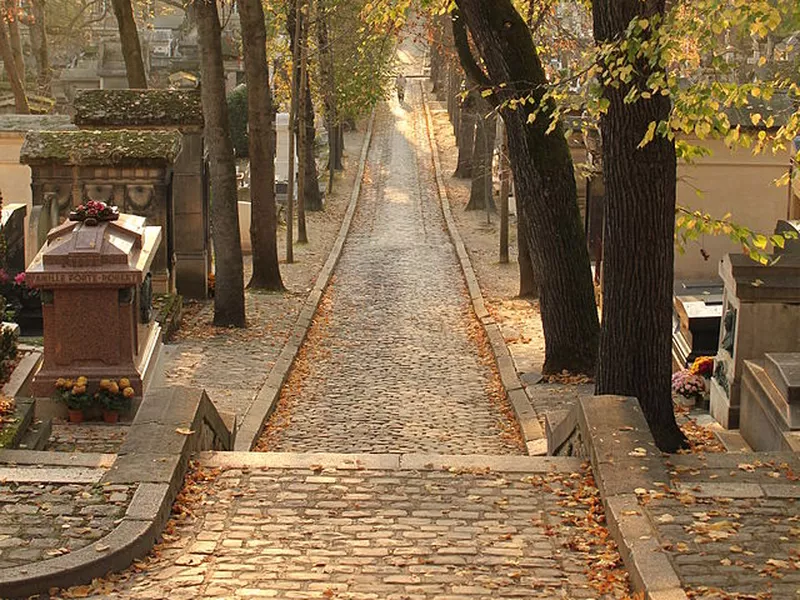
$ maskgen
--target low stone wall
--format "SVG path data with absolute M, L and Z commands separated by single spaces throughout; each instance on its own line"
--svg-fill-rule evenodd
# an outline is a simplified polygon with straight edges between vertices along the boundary
M 664 456 L 656 447 L 637 399 L 614 396 L 582 397 L 577 410 L 578 429 L 591 460 L 595 479 L 602 495 L 608 526 L 618 545 L 633 586 L 649 600 L 685 600 L 690 597 L 704 597 L 710 589 L 717 598 L 763 597 L 790 598 L 800 586 L 800 571 L 796 566 L 796 524 L 800 491 L 797 474 L 800 470 L 800 454 L 781 452 L 764 453 L 738 452 Z
M 5 538 L 0 541 L 0 598 L 25 597 L 44 592 L 51 588 L 86 583 L 111 571 L 122 570 L 149 551 L 158 539 L 168 519 L 172 505 L 182 485 L 190 457 L 202 450 L 228 450 L 233 447 L 234 433 L 229 429 L 204 391 L 185 387 L 152 389 L 146 396 L 117 454 L 85 454 L 12 450 L 0 451 L 0 480 L 10 483 L 0 492 L 0 502 L 13 509 L 0 512 L 0 522 Z

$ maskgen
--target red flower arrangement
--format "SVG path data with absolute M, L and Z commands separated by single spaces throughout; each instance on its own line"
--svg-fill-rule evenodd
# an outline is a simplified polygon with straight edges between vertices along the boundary
M 115 206 L 110 206 L 103 202 L 99 201 L 90 200 L 84 204 L 81 204 L 70 212 L 69 217 L 70 221 L 76 221 L 83 222 L 87 225 L 95 225 L 99 222 L 104 221 L 111 221 L 119 219 L 119 209 Z

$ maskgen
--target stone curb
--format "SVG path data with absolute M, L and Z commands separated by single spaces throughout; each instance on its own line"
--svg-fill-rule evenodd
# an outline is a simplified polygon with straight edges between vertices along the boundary
M 331 468 L 343 470 L 429 471 L 453 470 L 510 472 L 525 473 L 551 473 L 556 472 L 573 473 L 579 469 L 585 460 L 573 457 L 554 457 L 502 455 L 384 454 L 295 453 L 271 452 L 260 453 L 246 452 L 202 452 L 198 458 L 204 467 L 243 469 L 255 468 L 274 469 L 318 469 Z
M 638 402 L 635 398 L 615 396 L 582 397 L 578 404 L 578 422 L 591 459 L 594 475 L 603 501 L 608 527 L 617 544 L 635 590 L 649 600 L 687 600 L 678 575 L 668 555 L 660 546 L 656 529 L 640 505 L 635 493 L 636 489 L 659 489 L 659 484 L 669 484 L 669 475 L 650 432 Z
M 251 450 L 255 445 L 267 421 L 276 407 L 282 386 L 286 381 L 293 363 L 310 327 L 323 295 L 341 255 L 357 206 L 374 127 L 376 110 L 373 109 L 363 143 L 354 185 L 348 206 L 338 234 L 327 259 L 317 277 L 315 284 L 307 297 L 295 323 L 291 334 L 264 382 L 259 389 L 253 402 L 238 428 L 233 450 L 244 452 Z
M 12 398 L 21 395 L 23 389 L 29 384 L 34 372 L 37 370 L 42 358 L 42 348 L 19 343 L 17 350 L 27 352 L 21 359 L 12 373 L 8 382 L 2 386 L 2 392 L 3 394 Z
M 439 199 L 449 235 L 454 246 L 465 281 L 475 315 L 480 321 L 489 340 L 502 383 L 515 413 L 529 455 L 537 456 L 547 454 L 547 441 L 536 412 L 527 395 L 517 373 L 515 365 L 500 328 L 487 310 L 478 280 L 462 238 L 459 233 L 448 200 L 446 186 L 442 176 L 437 144 L 434 132 L 433 121 L 428 102 L 424 82 L 420 82 L 420 86 L 426 118 L 426 125 L 432 157 Z
M 125 515 L 111 532 L 90 545 L 67 554 L 22 566 L 0 569 L 0 598 L 23 598 L 43 593 L 54 587 L 66 587 L 86 583 L 109 572 L 125 570 L 135 559 L 146 554 L 155 544 L 169 518 L 172 505 L 183 483 L 190 455 L 210 447 L 230 447 L 231 437 L 204 391 L 174 386 L 149 392 L 134 421 L 125 443 L 113 462 L 108 461 L 111 455 L 93 454 L 84 456 L 34 451 L 2 451 L 0 458 L 8 464 L 29 465 L 35 461 L 50 466 L 39 469 L 21 467 L 29 472 L 41 471 L 37 480 L 62 481 L 64 472 L 78 482 L 121 483 L 138 484 Z

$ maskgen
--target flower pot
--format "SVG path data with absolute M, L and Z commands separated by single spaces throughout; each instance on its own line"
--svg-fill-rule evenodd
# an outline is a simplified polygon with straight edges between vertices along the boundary
M 103 418 L 104 422 L 109 423 L 117 423 L 119 419 L 119 412 L 113 410 L 103 409 Z
M 82 409 L 68 409 L 68 415 L 70 423 L 82 423 L 84 419 L 84 415 Z
M 692 408 L 696 405 L 696 400 L 694 397 L 690 397 L 684 396 L 680 394 L 674 394 L 674 403 L 678 406 L 684 408 Z

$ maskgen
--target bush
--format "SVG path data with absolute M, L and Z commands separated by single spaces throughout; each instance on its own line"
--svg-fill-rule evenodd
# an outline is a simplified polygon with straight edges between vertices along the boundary
M 248 122 L 247 93 L 246 85 L 242 84 L 233 89 L 227 98 L 229 118 L 230 130 L 235 155 L 239 158 L 248 158 L 249 154 L 248 149 L 248 136 L 247 132 Z
M 13 370 L 14 362 L 17 357 L 17 338 L 13 331 L 9 329 L 3 329 L 0 335 L 0 381 L 5 382 L 8 378 Z

